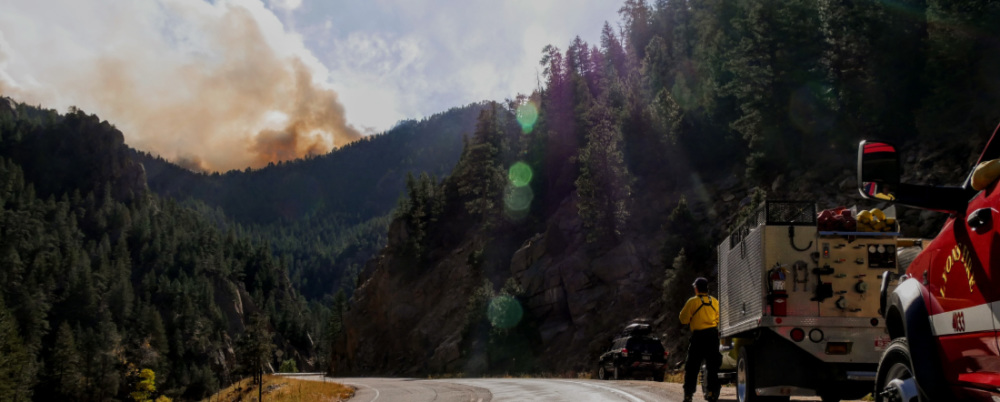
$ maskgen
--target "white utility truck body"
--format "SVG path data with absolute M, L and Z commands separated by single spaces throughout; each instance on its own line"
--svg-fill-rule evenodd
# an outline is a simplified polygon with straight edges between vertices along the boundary
M 720 303 L 720 331 L 725 351 L 735 360 L 738 399 L 743 402 L 759 400 L 787 400 L 789 396 L 818 395 L 825 401 L 859 398 L 872 390 L 879 357 L 890 339 L 879 314 L 879 292 L 882 271 L 896 271 L 897 232 L 818 231 L 815 203 L 768 201 L 745 220 L 717 247 Z

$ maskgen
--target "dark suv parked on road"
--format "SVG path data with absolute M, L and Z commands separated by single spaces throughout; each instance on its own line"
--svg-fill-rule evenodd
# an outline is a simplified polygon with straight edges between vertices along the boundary
M 598 379 L 623 379 L 629 377 L 643 378 L 652 377 L 654 381 L 663 382 L 666 365 L 667 353 L 658 338 L 650 337 L 651 329 L 649 324 L 630 324 L 613 341 L 609 350 L 600 356 L 598 371 Z

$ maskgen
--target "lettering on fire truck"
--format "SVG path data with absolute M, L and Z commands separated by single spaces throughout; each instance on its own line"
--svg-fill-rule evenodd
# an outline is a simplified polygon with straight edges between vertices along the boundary
M 952 250 L 946 261 L 944 273 L 942 274 L 943 282 L 940 291 L 941 297 L 946 297 L 946 286 L 948 279 L 953 267 L 958 264 L 964 266 L 969 288 L 969 292 L 972 293 L 976 282 L 972 268 L 972 263 L 971 254 L 966 245 L 956 245 Z
M 966 328 L 964 312 L 959 311 L 952 314 L 952 323 L 953 329 L 957 332 L 964 332 Z

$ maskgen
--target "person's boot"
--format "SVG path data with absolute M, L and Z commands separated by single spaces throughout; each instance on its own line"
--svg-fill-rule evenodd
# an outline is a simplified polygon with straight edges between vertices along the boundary
M 711 392 L 710 392 L 706 394 L 705 395 L 704 397 L 707 402 L 717 402 L 718 400 L 718 395 L 716 395 Z
M 685 394 L 683 401 L 684 402 L 693 402 L 693 394 Z

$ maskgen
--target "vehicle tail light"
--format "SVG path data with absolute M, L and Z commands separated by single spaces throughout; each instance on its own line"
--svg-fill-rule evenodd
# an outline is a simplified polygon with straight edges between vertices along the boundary
M 628 350 L 625 348 L 624 347 L 621 351 L 622 355 L 625 357 L 629 356 L 628 355 Z
M 795 328 L 791 331 L 790 335 L 791 339 L 797 342 L 803 341 L 805 337 L 805 333 L 803 329 L 799 328 Z
M 826 354 L 833 355 L 845 355 L 850 354 L 851 350 L 851 342 L 829 342 L 826 346 Z

